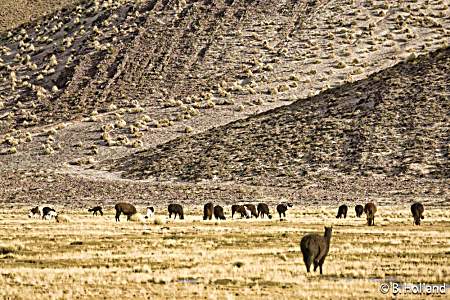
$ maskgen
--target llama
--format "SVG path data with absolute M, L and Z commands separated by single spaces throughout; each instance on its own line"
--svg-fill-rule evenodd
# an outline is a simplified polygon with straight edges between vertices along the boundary
M 93 215 L 97 215 L 97 213 L 100 213 L 101 216 L 103 216 L 102 207 L 100 206 L 96 206 L 91 208 L 90 209 L 89 207 L 88 212 L 93 212 Z
M 155 211 L 153 207 L 147 207 L 147 209 L 146 214 L 144 218 L 147 219 L 148 219 L 154 216 L 154 213 Z
M 356 217 L 360 218 L 362 215 L 364 211 L 364 207 L 361 205 L 356 205 L 355 207 Z
M 117 203 L 115 206 L 116 213 L 115 218 L 116 222 L 119 222 L 120 220 L 120 216 L 122 213 L 127 216 L 127 221 L 129 221 L 132 215 L 136 214 L 137 212 L 136 208 L 132 204 L 121 202 L 122 203 Z
M 336 218 L 346 218 L 347 213 L 348 209 L 347 205 L 344 204 L 344 205 L 339 206 L 338 211 Z
M 35 206 L 37 207 L 32 208 L 29 213 L 28 216 L 30 218 L 37 218 L 35 217 L 41 218 L 42 216 L 42 210 L 38 207 L 40 206 Z
M 265 203 L 259 203 L 257 206 L 258 216 L 261 216 L 263 219 L 266 214 L 269 219 L 272 219 L 272 215 L 270 213 L 268 205 Z
M 214 207 L 214 216 L 216 219 L 225 220 L 226 218 L 225 219 L 223 208 L 220 206 L 218 205 Z
M 241 214 L 241 218 L 250 218 L 250 212 L 249 210 L 244 207 L 246 206 L 240 205 L 232 205 L 231 209 L 232 211 L 232 218 L 233 218 L 235 213 L 239 213 Z
M 168 209 L 169 214 L 169 218 L 171 218 L 172 214 L 174 214 L 174 218 L 175 220 L 177 215 L 178 215 L 180 220 L 182 220 L 184 219 L 184 215 L 182 206 L 179 204 L 169 204 Z
M 211 202 L 204 204 L 204 211 L 203 220 L 207 220 L 207 219 L 211 220 L 213 215 L 213 211 L 214 207 L 212 203 Z
M 244 204 L 244 206 L 247 210 L 248 214 L 250 217 L 250 218 L 253 217 L 258 218 L 257 209 L 256 211 L 256 206 L 253 204 Z
M 419 225 L 420 225 L 421 221 L 421 219 L 424 219 L 423 213 L 424 211 L 424 207 L 421 203 L 417 202 L 413 204 L 412 203 L 411 210 L 414 220 L 414 223 L 412 224 Z
M 44 207 L 42 210 L 42 219 L 51 220 L 53 218 L 57 219 L 57 215 L 56 211 L 52 208 L 48 207 Z
M 300 245 L 301 251 L 303 255 L 303 259 L 308 273 L 310 272 L 310 267 L 313 262 L 314 268 L 314 272 L 316 271 L 318 266 L 320 269 L 320 274 L 323 274 L 322 266 L 329 251 L 332 232 L 332 227 L 325 227 L 324 237 L 317 234 L 308 234 L 304 236 L 301 240 Z
M 285 202 L 278 204 L 276 208 L 278 213 L 279 213 L 280 221 L 282 218 L 282 214 L 286 219 L 286 212 L 288 208 L 288 207 L 292 207 L 294 205 L 291 203 L 283 203 Z
M 367 203 L 364 208 L 364 212 L 366 213 L 367 218 L 368 226 L 372 226 L 376 225 L 374 223 L 375 214 L 377 210 L 377 209 L 374 203 L 370 202 L 372 203 Z
M 252 217 L 252 211 L 246 206 L 244 205 L 240 206 L 244 209 L 247 220 L 248 219 Z

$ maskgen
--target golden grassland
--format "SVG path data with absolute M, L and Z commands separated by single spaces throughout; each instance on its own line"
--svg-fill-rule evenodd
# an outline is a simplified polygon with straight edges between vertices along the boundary
M 110 209 L 103 217 L 90 215 L 85 211 L 65 211 L 68 221 L 61 223 L 28 218 L 26 209 L 0 210 L 0 298 L 24 299 L 77 298 L 153 298 L 256 299 L 276 297 L 282 299 L 328 298 L 333 299 L 374 299 L 388 297 L 378 292 L 381 282 L 438 283 L 450 282 L 450 210 L 426 209 L 422 226 L 413 226 L 408 206 L 379 207 L 374 227 L 367 227 L 365 218 L 357 219 L 351 206 L 348 219 L 336 220 L 336 208 L 323 206 L 289 210 L 287 220 L 281 221 L 276 217 L 271 220 L 249 220 L 203 221 L 199 208 L 188 209 L 186 220 L 168 220 L 164 210 L 160 210 L 156 217 L 147 223 L 123 221 L 117 224 Z M 323 277 L 316 273 L 307 274 L 299 247 L 299 242 L 304 233 L 323 232 L 323 225 L 334 224 L 330 251 L 325 263 Z M 224 209 L 229 215 L 229 206 Z

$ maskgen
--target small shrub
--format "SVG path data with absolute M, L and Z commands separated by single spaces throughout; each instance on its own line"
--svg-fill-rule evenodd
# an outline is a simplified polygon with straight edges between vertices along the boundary
M 49 155 L 53 154 L 55 152 L 53 148 L 49 145 L 45 145 L 44 148 L 44 154 Z
M 133 222 L 136 222 L 145 223 L 145 219 L 143 215 L 139 213 L 136 213 L 131 216 L 129 220 Z
M 289 86 L 287 84 L 283 84 L 279 86 L 278 87 L 278 92 L 285 92 L 289 90 Z
M 335 65 L 336 68 L 341 69 L 346 68 L 347 66 L 344 62 L 340 61 Z
M 292 74 L 294 75 L 290 75 L 289 79 L 293 81 L 300 81 L 300 80 L 299 76 Z
M 269 94 L 272 95 L 277 95 L 278 93 L 278 89 L 274 87 L 270 87 L 268 91 Z
M 117 120 L 115 123 L 115 126 L 118 128 L 125 128 L 126 126 L 126 121 L 122 119 L 119 119 L 121 120 Z
M 60 213 L 57 217 L 56 221 L 59 223 L 71 223 L 72 221 L 72 219 L 66 215 L 62 215 Z M 92 159 L 88 159 L 87 163 L 85 164 L 93 163 L 93 160 Z
M 206 103 L 205 108 L 214 108 L 215 106 L 215 104 L 212 100 L 208 100 Z
M 132 147 L 135 148 L 139 148 L 143 147 L 143 143 L 142 140 L 134 140 L 132 143 Z
M 17 253 L 20 249 L 22 247 L 15 245 L 9 244 L 1 244 L 0 247 L 0 255 L 4 255 Z
M 153 224 L 156 225 L 163 225 L 165 223 L 163 219 L 159 217 L 155 217 L 153 221 Z

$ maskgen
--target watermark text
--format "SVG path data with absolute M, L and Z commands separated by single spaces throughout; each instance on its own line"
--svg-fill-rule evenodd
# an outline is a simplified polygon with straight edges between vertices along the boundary
M 450 287 L 450 285 L 445 283 L 440 284 L 418 283 L 407 283 L 389 282 L 385 282 L 380 285 L 379 289 L 382 294 L 386 294 L 390 293 L 394 295 L 443 295 L 447 294 L 447 291 Z

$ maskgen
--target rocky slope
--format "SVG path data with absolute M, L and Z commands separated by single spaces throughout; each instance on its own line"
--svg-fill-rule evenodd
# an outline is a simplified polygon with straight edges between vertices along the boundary
M 0 3 L 0 33 L 13 29 L 19 26 L 41 18 L 46 15 L 53 13 L 58 10 L 70 8 L 74 5 L 84 1 L 80 0 L 35 0 L 31 1 L 25 0 L 2 0 Z
M 115 174 L 90 172 L 96 168 L 110 169 L 109 163 L 124 156 L 118 169 L 130 178 L 180 179 L 190 182 L 201 180 L 294 187 L 298 184 L 313 184 L 316 180 L 333 183 L 334 192 L 346 182 L 336 185 L 340 175 L 357 179 L 362 176 L 361 188 L 370 177 L 394 179 L 398 176 L 428 182 L 417 190 L 424 191 L 435 189 L 430 181 L 446 179 L 445 149 L 441 145 L 445 140 L 438 128 L 436 134 L 427 133 L 422 141 L 418 131 L 407 132 L 419 136 L 406 139 L 391 112 L 415 113 L 415 109 L 398 100 L 380 108 L 387 125 L 372 118 L 365 121 L 377 124 L 382 143 L 364 126 L 362 116 L 352 112 L 362 99 L 379 97 L 370 85 L 377 83 L 386 95 L 395 92 L 382 89 L 386 83 L 368 76 L 411 58 L 448 47 L 450 22 L 446 1 L 298 1 L 214 0 L 210 1 L 156 0 L 87 0 L 51 8 L 53 12 L 0 34 L 0 180 L 6 185 L 16 185 L 13 174 L 28 174 L 25 181 L 41 174 L 58 174 L 61 183 L 80 176 L 96 185 L 97 180 L 121 181 Z M 230 128 L 249 116 L 268 117 L 271 125 L 255 123 L 252 130 L 261 134 L 263 140 L 252 145 L 264 148 L 259 152 L 247 147 L 243 134 L 234 143 L 242 143 L 242 147 L 221 144 L 213 127 L 224 126 L 236 134 L 240 131 Z M 311 130 L 302 140 L 272 119 L 273 109 L 295 103 L 285 109 L 297 109 L 299 103 L 311 103 L 295 113 L 306 125 L 290 124 L 297 130 Z M 196 160 L 187 161 L 178 145 L 184 138 L 198 149 Z M 319 114 L 313 101 L 337 96 L 343 103 L 321 100 L 317 105 L 336 107 L 334 113 Z M 337 92 L 343 89 L 354 90 L 359 84 L 367 86 L 356 94 L 344 96 Z M 160 161 L 149 153 L 174 145 Z M 442 95 L 417 92 L 439 106 Z M 211 148 L 211 152 L 202 153 L 208 138 L 223 149 Z M 423 79 L 423 84 L 442 81 L 430 72 Z M 267 164 L 271 155 L 281 158 L 282 165 Z M 170 150 L 181 161 L 179 167 L 169 159 Z M 416 140 L 424 145 L 425 157 L 421 160 L 417 151 L 422 151 Z M 300 167 L 291 169 L 287 161 L 293 159 Z M 282 129 L 282 141 L 271 137 Z M 392 88 L 417 88 L 389 83 Z M 232 153 L 230 167 L 224 154 Z M 431 107 L 430 118 L 434 116 L 438 108 Z M 164 164 L 173 165 L 173 171 L 166 170 Z M 150 148 L 133 159 L 133 154 Z M 5 197 L 17 190 L 13 186 Z M 284 116 L 284 121 L 289 124 L 289 117 Z M 200 172 L 194 176 L 190 169 Z M 198 134 L 198 141 L 190 140 Z M 242 134 L 251 133 L 247 128 Z M 352 132 L 352 126 L 360 131 Z
M 206 180 L 262 185 L 291 187 L 348 177 L 348 181 L 358 177 L 376 180 L 434 180 L 445 184 L 450 178 L 449 144 L 450 140 L 449 119 L 450 103 L 449 99 L 450 47 L 422 57 L 414 58 L 375 74 L 364 80 L 329 90 L 319 95 L 243 120 L 238 121 L 200 134 L 184 137 L 111 163 L 113 171 L 121 171 L 126 178 L 141 179 L 193 181 Z

